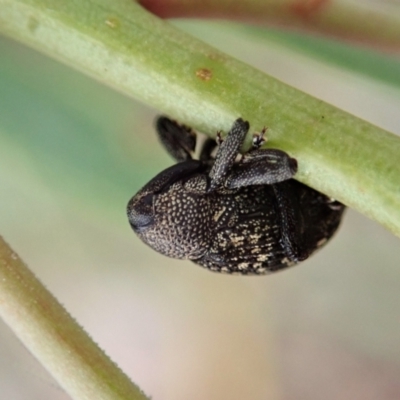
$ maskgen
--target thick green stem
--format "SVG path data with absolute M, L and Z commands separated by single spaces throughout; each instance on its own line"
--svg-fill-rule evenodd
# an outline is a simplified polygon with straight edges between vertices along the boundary
M 89 337 L 77 323 L 26 267 L 16 253 L 12 251 L 0 235 L 0 315 L 9 325 L 24 344 L 52 374 L 66 391 L 73 399 L 86 400 L 100 399 L 107 400 L 145 400 L 149 399 L 140 390 L 104 353 Z
M 400 138 L 290 87 L 200 42 L 150 14 L 130 0 L 55 1 L 49 0 L 0 0 L 0 31 L 66 62 L 100 80 L 163 111 L 180 120 L 206 132 L 213 133 L 220 129 L 228 130 L 233 120 L 240 116 L 250 121 L 253 129 L 261 129 L 264 125 L 268 125 L 269 146 L 281 147 L 299 160 L 298 179 L 340 200 L 376 220 L 400 236 Z

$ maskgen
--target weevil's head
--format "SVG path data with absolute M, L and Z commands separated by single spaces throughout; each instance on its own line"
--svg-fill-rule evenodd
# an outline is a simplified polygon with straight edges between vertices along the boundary
M 144 242 L 155 250 L 170 257 L 183 259 L 187 258 L 194 259 L 204 252 L 204 244 L 207 228 L 204 220 L 208 202 L 207 196 L 199 194 L 187 189 L 190 185 L 191 179 L 201 175 L 206 167 L 201 161 L 189 160 L 175 165 L 161 172 L 139 191 L 136 195 L 132 197 L 127 206 L 127 215 L 132 228 L 140 238 Z

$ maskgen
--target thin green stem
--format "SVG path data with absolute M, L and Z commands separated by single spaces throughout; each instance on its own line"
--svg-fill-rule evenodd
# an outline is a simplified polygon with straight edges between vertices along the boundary
M 89 337 L 77 323 L 27 268 L 19 257 L 0 236 L 0 315 L 9 325 L 24 344 L 52 374 L 71 397 L 75 399 L 130 400 L 149 400 L 140 390 L 104 353 Z

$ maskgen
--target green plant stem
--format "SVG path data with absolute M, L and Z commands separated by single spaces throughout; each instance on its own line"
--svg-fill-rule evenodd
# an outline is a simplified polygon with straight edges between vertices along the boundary
M 400 7 L 396 5 L 343 0 L 244 0 L 240 1 L 224 0 L 139 0 L 142 5 L 155 14 L 165 18 L 188 17 L 225 18 L 250 21 L 262 25 L 269 24 L 282 26 L 292 29 L 299 29 L 340 38 L 360 44 L 400 52 Z
M 298 179 L 373 218 L 400 237 L 400 138 L 286 85 L 228 56 L 193 38 L 150 14 L 130 0 L 55 1 L 49 0 L 0 0 L 0 31 L 9 35 L 52 56 L 60 59 L 104 82 L 205 132 L 214 133 L 219 129 L 228 130 L 233 120 L 240 116 L 250 121 L 253 129 L 261 129 L 264 125 L 268 126 L 269 144 L 286 150 L 299 160 Z
M 149 400 L 136 385 L 105 355 L 76 322 L 28 269 L 17 255 L 0 236 L 0 315 L 25 345 L 51 373 L 73 399 L 126 400 Z
M 182 121 L 208 133 L 214 133 L 221 129 L 227 132 L 233 120 L 240 116 L 250 121 L 254 130 L 268 125 L 269 146 L 282 148 L 299 160 L 297 179 L 339 200 L 378 221 L 400 237 L 400 138 L 286 85 L 220 52 L 182 32 L 147 12 L 131 0 L 54 1 L 50 0 L 0 0 L 0 31 L 65 62 L 106 83 L 161 110 Z
M 400 140 L 393 135 L 294 89 L 194 39 L 148 13 L 130 0 L 103 0 L 80 2 L 54 2 L 50 0 L 0 0 L 0 30 L 55 57 L 59 58 L 103 81 L 166 112 L 175 117 L 207 132 L 215 132 L 219 129 L 227 130 L 234 119 L 241 116 L 251 121 L 253 128 L 258 129 L 267 124 L 270 144 L 285 149 L 298 159 L 300 167 L 298 179 L 340 200 L 377 220 L 400 236 L 400 167 L 398 161 L 400 150 Z

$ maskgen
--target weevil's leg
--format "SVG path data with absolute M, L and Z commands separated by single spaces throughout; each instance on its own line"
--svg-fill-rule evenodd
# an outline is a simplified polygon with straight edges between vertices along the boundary
M 266 142 L 266 139 L 264 137 L 265 134 L 267 129 L 265 126 L 259 134 L 257 133 L 253 135 L 252 146 L 253 146 L 251 151 L 258 149 Z
M 200 160 L 206 162 L 212 159 L 211 154 L 216 147 L 217 146 L 217 142 L 213 139 L 211 138 L 207 138 L 204 142 L 201 149 L 199 157 Z
M 180 162 L 192 159 L 192 154 L 194 151 L 196 143 L 196 134 L 189 128 L 169 119 L 165 116 L 161 116 L 156 119 L 155 124 L 159 139 L 166 150 L 176 161 Z
M 276 197 L 276 203 L 279 215 L 281 234 L 280 241 L 287 256 L 292 261 L 299 262 L 308 258 L 309 254 L 304 238 L 304 224 L 299 205 L 299 199 L 295 192 L 292 190 L 290 185 L 283 183 L 284 184 L 273 185 L 274 192 Z
M 246 135 L 249 129 L 249 123 L 240 118 L 234 122 L 234 123 L 227 136 L 218 149 L 213 167 L 210 172 L 209 176 L 211 180 L 210 186 L 208 190 L 210 192 L 214 190 L 223 183 L 234 162 Z
M 216 134 L 216 141 L 218 146 L 220 146 L 222 144 L 223 140 L 221 131 L 218 131 Z
M 273 184 L 287 180 L 293 177 L 297 171 L 297 161 L 286 153 L 277 149 L 268 149 L 262 150 L 260 149 L 247 153 L 240 163 L 234 165 L 228 177 L 225 182 L 225 187 L 230 188 L 236 188 L 254 185 L 268 185 Z

